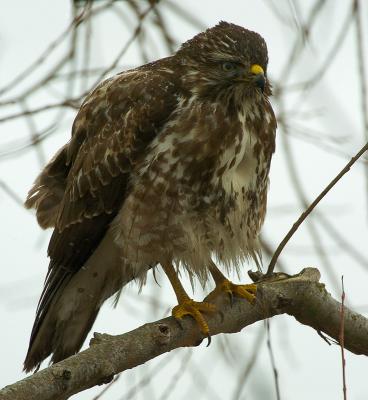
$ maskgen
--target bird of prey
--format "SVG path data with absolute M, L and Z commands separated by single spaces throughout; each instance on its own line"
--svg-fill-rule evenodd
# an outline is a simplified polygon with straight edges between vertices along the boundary
M 54 228 L 48 249 L 50 261 L 43 291 L 40 298 L 24 367 L 27 372 L 38 367 L 51 354 L 51 362 L 57 362 L 79 351 L 104 301 L 134 278 L 143 285 L 150 269 L 162 268 L 171 282 L 178 301 L 171 314 L 179 320 L 186 315 L 193 316 L 204 336 L 211 334 L 203 313 L 215 312 L 215 306 L 209 302 L 196 302 L 187 295 L 179 279 L 179 271 L 184 270 L 203 284 L 212 276 L 216 286 L 215 291 L 224 291 L 254 301 L 256 294 L 256 285 L 234 285 L 216 266 L 221 265 L 226 271 L 239 268 L 248 257 L 258 258 L 259 251 L 258 236 L 265 217 L 269 169 L 275 146 L 276 119 L 268 99 L 272 90 L 267 78 L 268 53 L 265 41 L 259 34 L 228 22 L 221 22 L 184 43 L 174 55 L 118 74 L 102 82 L 86 97 L 74 121 L 71 138 L 56 154 L 39 175 L 28 195 L 25 207 L 34 208 L 41 228 Z

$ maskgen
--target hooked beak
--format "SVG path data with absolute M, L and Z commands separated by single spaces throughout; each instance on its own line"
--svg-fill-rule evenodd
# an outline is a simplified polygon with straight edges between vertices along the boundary
M 254 76 L 254 80 L 256 84 L 257 87 L 261 89 L 262 93 L 263 93 L 265 86 L 266 80 L 263 68 L 259 65 L 257 64 L 253 64 L 250 69 L 251 74 L 255 75 Z

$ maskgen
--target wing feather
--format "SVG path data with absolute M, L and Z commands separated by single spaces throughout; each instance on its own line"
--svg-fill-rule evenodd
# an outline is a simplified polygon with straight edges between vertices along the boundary
M 38 306 L 30 341 L 29 355 L 33 343 L 51 302 L 62 293 L 62 289 L 89 258 L 105 235 L 110 223 L 117 214 L 129 189 L 129 180 L 137 160 L 143 156 L 148 145 L 159 132 L 174 110 L 177 102 L 178 83 L 174 81 L 173 75 L 159 70 L 154 65 L 121 74 L 100 84 L 86 99 L 74 121 L 71 140 L 55 157 L 56 166 L 51 162 L 40 176 L 33 189 L 31 200 L 27 200 L 29 207 L 37 207 L 41 201 L 33 196 L 42 192 L 42 201 L 47 201 L 47 196 L 51 196 L 52 186 L 45 177 L 56 168 L 60 186 L 63 191 L 53 205 L 53 223 L 55 227 L 48 248 L 50 260 L 49 268 L 44 287 Z M 45 353 L 52 352 L 51 346 Z M 36 185 L 41 182 L 43 187 Z

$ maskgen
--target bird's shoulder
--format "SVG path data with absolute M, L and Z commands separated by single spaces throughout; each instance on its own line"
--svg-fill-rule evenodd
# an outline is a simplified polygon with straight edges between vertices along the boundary
M 181 91 L 180 77 L 169 62 L 147 64 L 142 67 L 121 73 L 101 83 L 87 97 L 81 107 L 73 124 L 72 135 L 67 151 L 67 162 L 70 166 L 66 189 L 57 224 L 59 231 L 72 224 L 79 222 L 84 218 L 90 218 L 101 213 L 115 213 L 122 196 L 124 196 L 125 184 L 134 165 L 144 154 L 145 150 L 149 144 L 159 133 L 176 107 Z M 119 200 L 111 202 L 111 192 L 117 193 Z
M 161 61 L 119 74 L 103 82 L 88 95 L 81 107 L 72 128 L 72 137 L 66 149 L 69 172 L 66 179 L 65 192 L 59 208 L 54 231 L 49 244 L 48 251 L 53 269 L 60 265 L 73 270 L 78 270 L 92 253 L 104 235 L 109 225 L 120 209 L 129 191 L 130 178 L 135 165 L 144 154 L 148 146 L 159 133 L 175 110 L 180 89 L 180 78 L 168 61 Z

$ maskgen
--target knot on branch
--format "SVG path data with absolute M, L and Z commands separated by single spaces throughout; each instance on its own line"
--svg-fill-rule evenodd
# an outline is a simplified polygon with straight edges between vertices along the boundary
M 51 372 L 52 376 L 56 379 L 57 383 L 58 384 L 56 385 L 61 387 L 63 391 L 67 391 L 72 377 L 72 371 L 68 368 L 63 367 L 61 366 L 55 365 L 51 367 Z
M 72 375 L 72 373 L 70 369 L 56 365 L 52 367 L 52 374 L 55 378 L 60 379 L 64 381 L 67 381 L 71 379 Z
M 155 325 L 155 329 L 152 336 L 153 336 L 154 341 L 159 345 L 166 345 L 170 342 L 171 336 L 171 330 L 169 326 L 166 324 L 160 323 Z

